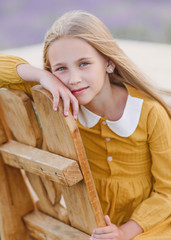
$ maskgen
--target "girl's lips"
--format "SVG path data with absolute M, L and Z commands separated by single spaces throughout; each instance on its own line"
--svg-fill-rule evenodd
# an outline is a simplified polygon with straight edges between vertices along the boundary
M 83 88 L 72 90 L 72 94 L 75 95 L 79 95 L 86 91 L 86 89 L 89 87 L 84 87 L 86 88 Z

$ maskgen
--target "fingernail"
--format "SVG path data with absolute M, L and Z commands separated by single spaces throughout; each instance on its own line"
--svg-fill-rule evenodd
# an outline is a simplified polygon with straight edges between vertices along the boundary
M 74 119 L 77 120 L 77 115 L 76 116 L 75 114 Z
M 65 114 L 67 117 L 69 113 L 67 112 L 65 112 Z

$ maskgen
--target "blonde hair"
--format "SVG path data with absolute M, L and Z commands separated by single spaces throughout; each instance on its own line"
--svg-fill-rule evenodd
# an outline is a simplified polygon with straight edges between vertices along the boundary
M 119 47 L 106 27 L 98 18 L 91 14 L 83 11 L 73 11 L 65 14 L 54 23 L 51 28 L 47 33 L 45 38 L 43 59 L 44 61 L 44 69 L 51 71 L 51 69 L 48 57 L 48 49 L 51 44 L 58 39 L 66 36 L 79 38 L 84 40 L 87 42 L 97 50 L 105 57 L 109 58 L 114 62 L 116 67 L 114 73 L 109 74 L 110 81 L 115 84 L 122 85 L 126 83 L 134 87 L 134 88 L 142 90 L 146 94 L 161 103 L 171 117 L 171 112 L 169 108 L 163 100 L 154 92 L 154 88 L 147 82 L 145 77 Z M 153 91 L 150 90 L 153 89 Z

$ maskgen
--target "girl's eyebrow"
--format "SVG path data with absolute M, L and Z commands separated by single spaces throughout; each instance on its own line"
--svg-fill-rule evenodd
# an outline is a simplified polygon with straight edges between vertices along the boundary
M 65 65 L 65 63 L 61 63 L 63 62 L 59 63 L 61 62 L 57 63 L 56 62 L 53 66 L 52 64 L 52 68 L 55 67 L 56 67 L 60 65 L 61 67 L 61 65 Z
M 84 60 L 84 61 L 87 60 L 91 60 L 93 58 L 89 57 L 84 57 L 79 59 L 75 62 L 80 62 Z
M 75 61 L 76 63 L 79 62 L 87 60 L 86 61 L 93 59 L 90 57 L 82 57 Z M 57 62 L 59 63 L 54 63 L 56 64 L 52 65 L 52 67 L 56 67 L 60 65 L 61 66 L 62 65 L 66 65 L 66 63 L 62 62 Z

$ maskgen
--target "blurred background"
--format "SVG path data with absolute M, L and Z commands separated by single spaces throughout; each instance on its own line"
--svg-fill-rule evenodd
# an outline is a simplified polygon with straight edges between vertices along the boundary
M 117 41 L 120 47 L 146 75 L 148 80 L 151 84 L 164 92 L 163 96 L 167 103 L 171 106 L 171 0 L 87 0 L 85 1 L 79 0 L 0 0 L 0 52 L 12 55 L 16 55 L 25 59 L 31 64 L 37 67 L 43 67 L 43 43 L 45 34 L 56 19 L 66 12 L 73 10 L 85 10 L 95 15 L 103 21 Z
M 81 1 L 77 0 L 4 0 L 6 1 L 0 0 L 0 50 L 2 49 L 26 46 L 43 42 L 45 33 L 50 27 L 53 22 L 60 16 L 67 11 L 79 9 L 88 11 L 94 14 L 101 19 L 110 30 L 115 38 L 124 39 L 143 41 L 146 41 L 171 44 L 171 0 L 92 0 Z

